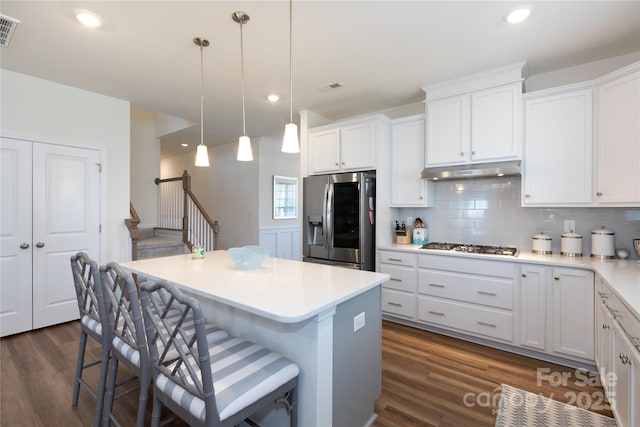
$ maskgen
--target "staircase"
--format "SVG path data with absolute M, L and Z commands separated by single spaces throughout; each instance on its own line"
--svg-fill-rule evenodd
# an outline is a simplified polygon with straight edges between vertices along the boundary
M 189 253 L 189 249 L 182 241 L 182 231 L 148 228 L 138 229 L 137 255 L 137 259 L 143 259 L 160 257 L 181 254 Z
M 158 187 L 158 228 L 137 228 L 141 221 L 133 205 L 130 202 L 130 217 L 124 220 L 130 234 L 132 248 L 131 253 L 132 260 L 160 257 L 172 255 L 190 253 L 194 247 L 203 248 L 208 251 L 217 249 L 217 240 L 219 232 L 219 223 L 210 218 L 191 190 L 190 174 L 185 170 L 182 176 L 164 179 L 156 178 L 154 182 Z

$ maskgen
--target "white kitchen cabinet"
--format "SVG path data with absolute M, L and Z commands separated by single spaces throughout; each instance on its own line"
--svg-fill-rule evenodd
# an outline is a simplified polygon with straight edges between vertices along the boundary
M 522 206 L 577 206 L 590 205 L 592 201 L 592 153 L 593 141 L 592 108 L 593 90 L 582 85 L 575 85 L 556 90 L 547 90 L 524 95 L 525 115 L 524 160 L 522 182 Z
M 432 85 L 422 88 L 426 93 L 426 166 L 439 166 L 519 159 L 521 155 L 520 148 L 520 122 L 523 77 L 526 73 L 526 62 L 521 62 Z
M 426 103 L 427 124 L 426 153 L 426 165 L 431 166 L 448 165 L 516 159 L 520 156 L 519 132 L 520 116 L 521 82 L 452 97 Z
M 473 259 L 466 259 L 427 255 L 420 255 L 418 259 L 417 319 L 421 322 L 436 325 L 441 328 L 473 335 L 503 343 L 512 343 L 514 338 L 514 264 L 507 262 L 501 262 Z
M 392 125 L 391 162 L 391 207 L 425 207 L 432 206 L 433 184 L 429 181 L 421 179 L 419 175 L 424 166 L 424 140 L 425 124 L 424 115 L 418 115 L 395 120 Z
M 381 296 L 381 306 L 383 313 L 389 314 L 398 317 L 414 320 L 416 317 L 416 298 L 415 300 L 417 271 L 416 266 L 416 255 L 408 253 L 387 251 L 379 251 L 380 264 L 379 271 L 390 275 L 390 279 L 382 285 Z
M 595 202 L 601 206 L 640 206 L 640 146 L 640 62 L 605 77 L 598 86 L 597 93 L 597 127 L 596 150 L 596 169 L 597 177 L 595 185 Z
M 525 265 L 520 265 L 520 346 L 534 349 L 540 351 L 546 351 L 547 299 L 547 268 L 539 266 Z
M 346 124 L 337 124 L 309 130 L 309 168 L 311 174 L 319 174 L 335 172 L 376 169 L 375 156 L 375 122 L 371 120 L 358 123 Z
M 602 381 L 601 382 L 609 400 L 612 394 L 615 384 L 610 373 L 613 372 L 613 330 L 612 328 L 614 320 L 608 308 L 608 298 L 613 297 L 600 278 L 596 277 L 595 281 L 596 285 L 596 321 L 595 325 L 596 343 L 596 365 Z
M 594 276 L 592 272 L 579 269 L 561 268 L 552 268 L 551 289 L 551 320 L 548 327 L 551 337 L 551 353 L 566 357 L 577 358 L 593 364 L 595 359 L 594 338 Z
M 640 422 L 640 353 L 629 339 L 626 333 L 622 328 L 619 323 L 614 321 L 612 323 L 613 339 L 613 371 L 615 375 L 615 384 L 614 393 L 611 398 L 612 400 L 612 408 L 619 426 L 624 427 L 638 426 Z

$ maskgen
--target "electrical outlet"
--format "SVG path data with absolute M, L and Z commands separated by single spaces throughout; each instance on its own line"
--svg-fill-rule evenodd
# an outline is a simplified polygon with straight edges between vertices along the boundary
M 576 231 L 575 224 L 575 220 L 564 220 L 564 232 L 571 232 Z
M 365 326 L 365 312 L 361 312 L 361 313 L 355 316 L 354 319 L 354 333 Z

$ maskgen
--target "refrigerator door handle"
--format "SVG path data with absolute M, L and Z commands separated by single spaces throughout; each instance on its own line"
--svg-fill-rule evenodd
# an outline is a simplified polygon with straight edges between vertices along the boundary
M 327 249 L 328 250 L 333 247 L 333 230 L 332 226 L 333 212 L 333 191 L 334 187 L 332 183 L 327 183 L 329 184 L 325 184 L 325 197 L 324 210 L 323 214 L 324 214 L 325 221 L 323 221 L 323 230 L 325 237 L 324 241 Z

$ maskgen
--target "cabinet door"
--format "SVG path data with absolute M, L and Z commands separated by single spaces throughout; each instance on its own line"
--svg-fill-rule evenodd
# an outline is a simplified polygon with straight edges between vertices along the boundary
M 410 121 L 393 124 L 392 135 L 391 164 L 391 206 L 427 206 L 426 182 L 418 176 L 424 165 L 424 136 L 425 122 L 423 118 Z
M 521 90 L 521 83 L 474 92 L 471 96 L 471 150 L 470 157 L 472 162 L 518 158 L 520 153 L 519 134 L 519 125 Z
M 0 139 L 0 205 L 1 209 L 0 224 L 0 336 L 5 336 L 26 331 L 32 329 L 32 201 L 31 197 L 32 187 L 32 142 L 7 139 Z
M 552 321 L 550 326 L 552 338 L 552 352 L 579 358 L 594 363 L 594 277 L 592 272 L 570 269 L 554 268 L 552 272 L 553 279 L 551 283 L 552 291 Z
M 597 173 L 596 195 L 595 199 L 598 204 L 620 204 L 636 206 L 640 206 L 640 139 L 640 71 L 603 85 L 598 90 L 598 120 L 597 124 L 598 132 L 596 157 Z
M 640 420 L 638 402 L 640 398 L 636 393 L 638 389 L 637 383 L 640 379 L 637 376 L 640 368 L 639 364 L 640 356 L 618 323 L 613 321 L 613 341 L 614 353 L 613 367 L 616 381 L 615 394 L 612 398 L 612 407 L 618 423 L 621 427 L 633 426 L 637 426 Z
M 371 169 L 375 168 L 374 128 L 374 123 L 366 123 L 342 128 L 341 133 L 340 158 L 340 168 L 347 170 L 356 170 Z
M 340 168 L 340 129 L 333 129 L 309 134 L 309 163 L 311 173 L 316 174 L 338 171 Z
M 586 89 L 548 96 L 525 99 L 525 148 L 523 182 L 523 205 L 569 206 L 574 205 L 590 205 L 592 200 L 592 89 Z
M 470 126 L 469 107 L 470 99 L 469 95 L 461 95 L 427 103 L 426 108 L 427 131 L 426 142 L 426 164 L 431 166 L 438 165 L 460 164 L 468 162 L 469 158 Z
M 543 267 L 529 266 L 520 266 L 521 275 L 520 280 L 520 345 L 524 347 L 528 347 L 543 351 L 546 349 L 546 309 L 547 269 Z

